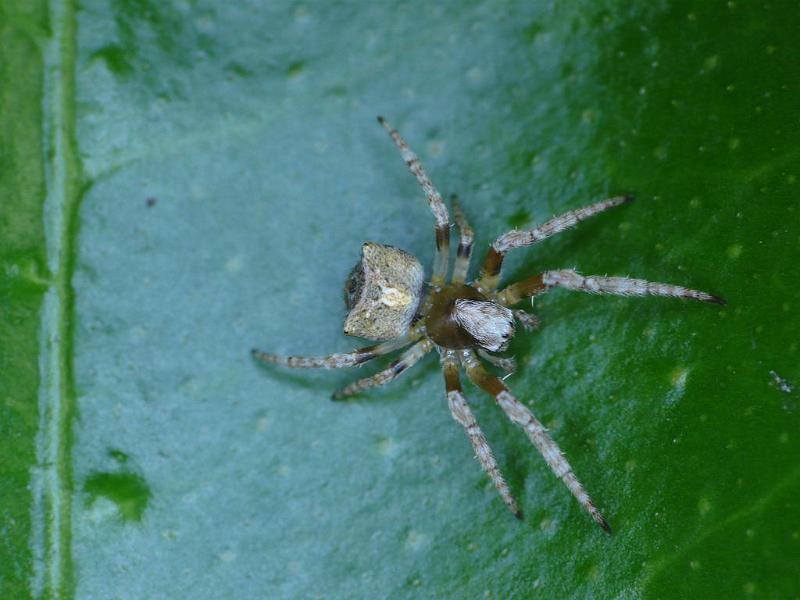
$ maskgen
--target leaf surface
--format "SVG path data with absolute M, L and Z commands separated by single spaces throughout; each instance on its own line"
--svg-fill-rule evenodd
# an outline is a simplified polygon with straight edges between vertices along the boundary
M 625 3 L 234 3 L 113 0 L 80 3 L 54 1 L 4 13 L 4 70 L 3 102 L 2 241 L 2 390 L 0 451 L 9 474 L 0 487 L 4 526 L 0 538 L 0 591 L 4 597 L 123 598 L 570 598 L 794 597 L 798 593 L 800 486 L 798 228 L 798 13 L 790 3 L 657 2 L 632 7 Z M 476 264 L 494 237 L 609 196 L 635 192 L 637 200 L 539 245 L 508 255 L 504 282 L 556 267 L 669 282 L 725 296 L 725 308 L 658 298 L 595 297 L 558 290 L 535 301 L 542 330 L 515 338 L 510 349 L 521 366 L 506 382 L 549 429 L 615 530 L 608 537 L 590 521 L 518 430 L 471 384 L 464 388 L 526 518 L 514 520 L 478 466 L 463 433 L 447 412 L 440 367 L 432 356 L 392 384 L 344 403 L 329 402 L 330 393 L 376 366 L 337 372 L 287 371 L 253 364 L 250 347 L 297 355 L 347 351 L 359 342 L 342 335 L 342 285 L 365 240 L 400 246 L 431 265 L 434 243 L 432 219 L 418 187 L 375 118 L 380 113 L 400 129 L 443 194 L 457 193 L 476 233 Z

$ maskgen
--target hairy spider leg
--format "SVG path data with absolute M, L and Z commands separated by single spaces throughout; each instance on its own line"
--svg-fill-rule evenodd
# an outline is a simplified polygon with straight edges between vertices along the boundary
M 334 393 L 332 397 L 335 401 L 355 394 L 366 389 L 383 385 L 392 381 L 405 371 L 414 365 L 429 352 L 435 347 L 434 343 L 430 340 L 426 338 L 406 350 L 384 370 L 370 376 L 358 380 L 351 383 Z
M 453 270 L 451 278 L 451 282 L 456 283 L 465 283 L 469 268 L 474 237 L 474 233 L 466 218 L 456 195 L 451 195 L 451 202 L 454 214 L 454 219 L 459 229 L 460 238 Z
M 264 352 L 257 349 L 251 350 L 252 357 L 264 362 L 294 368 L 345 368 L 360 365 L 382 355 L 395 351 L 408 345 L 420 338 L 422 334 L 412 330 L 408 335 L 377 344 L 364 347 L 348 353 L 337 353 L 325 356 L 308 357 L 302 356 L 283 356 Z
M 581 484 L 558 446 L 552 439 L 545 428 L 525 405 L 518 401 L 509 389 L 501 380 L 489 374 L 480 363 L 475 353 L 469 350 L 463 350 L 460 358 L 469 378 L 477 385 L 492 395 L 511 421 L 523 428 L 529 439 L 538 450 L 555 475 L 560 478 L 582 506 L 603 529 L 610 533 L 610 527 Z
M 463 428 L 472 446 L 476 456 L 482 468 L 489 476 L 506 505 L 517 518 L 522 519 L 522 514 L 511 494 L 508 486 L 500 471 L 491 449 L 462 392 L 458 370 L 458 362 L 453 350 L 444 350 L 441 359 L 444 372 L 448 405 L 453 417 Z
M 548 271 L 512 284 L 497 294 L 496 301 L 510 307 L 525 298 L 545 292 L 554 287 L 562 287 L 566 289 L 597 294 L 607 294 L 627 296 L 641 296 L 648 295 L 684 298 L 725 305 L 724 299 L 704 292 L 675 285 L 622 277 L 584 276 L 573 270 L 561 270 L 557 271 Z
M 435 219 L 436 251 L 431 281 L 433 285 L 439 286 L 443 284 L 447 275 L 449 256 L 449 229 L 450 225 L 448 210 L 441 196 L 427 175 L 419 159 L 400 135 L 384 118 L 379 116 L 378 121 L 391 136 L 409 170 L 416 178 L 423 190 Z
M 515 372 L 517 368 L 516 360 L 512 357 L 503 357 L 494 355 L 481 348 L 477 348 L 477 352 L 479 356 L 494 366 L 504 371 L 508 374 Z
M 528 230 L 512 230 L 502 235 L 493 242 L 481 268 L 480 275 L 476 285 L 483 293 L 494 291 L 498 286 L 504 256 L 509 250 L 529 246 L 575 226 L 581 221 L 617 206 L 633 201 L 633 196 L 623 196 L 608 199 L 556 216 L 538 227 Z
M 516 309 L 512 311 L 515 317 L 527 332 L 529 332 L 539 328 L 541 321 L 534 315 L 526 312 L 520 309 Z

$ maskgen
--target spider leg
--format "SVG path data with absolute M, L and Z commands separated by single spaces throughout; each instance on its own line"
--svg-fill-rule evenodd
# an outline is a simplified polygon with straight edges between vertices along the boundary
M 498 238 L 493 243 L 484 261 L 477 284 L 478 288 L 485 293 L 495 290 L 498 284 L 503 260 L 506 253 L 512 249 L 529 246 L 559 233 L 576 225 L 581 221 L 617 206 L 633 201 L 633 196 L 623 196 L 608 199 L 556 216 L 538 227 L 533 229 L 520 231 L 516 230 L 509 231 Z
M 527 298 L 546 292 L 548 289 L 547 285 L 543 282 L 543 274 L 528 277 L 510 285 L 496 293 L 495 300 L 502 305 L 507 306 L 512 306 Z M 514 315 L 517 316 L 516 310 Z
M 675 285 L 622 277 L 584 276 L 573 270 L 546 271 L 509 286 L 497 294 L 497 301 L 506 306 L 514 305 L 526 297 L 536 295 L 557 286 L 567 289 L 597 294 L 608 294 L 628 296 L 640 296 L 649 295 L 685 298 L 725 305 L 724 299 L 704 292 Z
M 454 419 L 462 425 L 482 468 L 489 476 L 504 501 L 515 517 L 521 519 L 522 515 L 500 471 L 491 449 L 472 412 L 462 392 L 458 370 L 458 364 L 453 351 L 449 350 L 442 355 L 442 363 L 445 379 L 448 405 Z
M 377 344 L 364 347 L 348 353 L 337 353 L 325 356 L 310 357 L 298 356 L 283 356 L 264 352 L 257 349 L 251 349 L 251 355 L 261 361 L 292 368 L 342 368 L 360 365 L 374 358 L 405 347 L 420 337 L 420 333 L 390 340 Z
M 541 323 L 539 318 L 532 314 L 520 309 L 514 309 L 513 314 L 527 332 L 540 328 Z
M 451 281 L 455 283 L 463 283 L 466 279 L 470 263 L 474 233 L 465 216 L 456 195 L 452 195 L 451 198 L 455 221 L 459 229 L 460 236 L 456 259 L 454 265 Z
M 435 219 L 436 245 L 436 252 L 432 277 L 432 284 L 437 285 L 443 284 L 447 274 L 449 253 L 449 216 L 447 208 L 441 196 L 427 175 L 419 159 L 409 147 L 397 131 L 382 117 L 378 117 L 378 121 L 390 135 L 398 148 L 405 163 L 410 171 L 416 178 L 423 190 Z
M 488 362 L 504 371 L 509 375 L 515 371 L 516 371 L 517 365 L 516 360 L 512 357 L 502 357 L 493 355 L 486 351 L 479 348 L 477 351 L 479 356 Z
M 333 394 L 332 399 L 337 400 L 356 394 L 361 391 L 388 383 L 396 378 L 402 373 L 415 364 L 431 350 L 433 349 L 434 345 L 432 341 L 428 339 L 424 339 L 405 351 L 385 369 L 371 376 L 354 381 Z
M 518 401 L 501 380 L 489 374 L 480 363 L 476 355 L 471 351 L 463 351 L 462 362 L 470 379 L 477 385 L 493 396 L 511 421 L 522 427 L 532 443 L 539 451 L 555 475 L 560 478 L 582 506 L 603 529 L 610 533 L 610 527 L 581 484 L 558 446 L 552 439 L 545 428 L 525 405 Z

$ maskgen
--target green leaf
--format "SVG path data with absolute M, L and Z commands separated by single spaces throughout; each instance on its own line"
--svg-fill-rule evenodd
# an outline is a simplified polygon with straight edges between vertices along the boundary
M 0 114 L 0 260 L 0 524 L 0 597 L 26 598 L 33 559 L 31 548 L 32 538 L 41 535 L 39 515 L 33 507 L 30 484 L 37 470 L 36 455 L 37 430 L 41 425 L 38 405 L 41 385 L 39 360 L 40 342 L 38 334 L 44 294 L 48 280 L 42 224 L 45 189 L 44 157 L 42 153 L 42 100 L 44 71 L 38 38 L 43 30 L 46 15 L 42 7 L 32 3 L 23 7 L 0 3 Z
M 1 2 L 0 255 L 0 460 L 0 598 L 616 598 L 795 597 L 800 559 L 800 417 L 798 219 L 798 13 L 791 3 L 623 2 L 274 3 L 164 2 L 140 0 L 5 2 Z M 479 467 L 461 429 L 448 414 L 438 361 L 432 356 L 390 385 L 341 404 L 328 401 L 332 391 L 377 367 L 335 372 L 290 371 L 253 364 L 250 347 L 300 355 L 348 350 L 360 342 L 342 336 L 342 285 L 365 239 L 400 246 L 431 265 L 434 243 L 432 219 L 418 187 L 374 118 L 380 113 L 400 129 L 443 194 L 457 193 L 476 232 L 476 264 L 493 237 L 611 195 L 635 192 L 637 201 L 506 259 L 504 282 L 557 267 L 670 282 L 723 295 L 726 307 L 656 298 L 596 297 L 557 290 L 535 301 L 543 329 L 516 337 L 510 349 L 521 366 L 506 382 L 547 426 L 615 530 L 610 537 L 597 528 L 492 400 L 467 383 L 464 388 L 526 518 L 514 520 Z

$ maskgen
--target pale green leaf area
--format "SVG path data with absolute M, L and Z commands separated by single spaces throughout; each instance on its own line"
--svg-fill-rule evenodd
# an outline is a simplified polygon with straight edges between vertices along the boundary
M 6 2 L 2 6 L 0 284 L 0 448 L 4 467 L 0 491 L 0 598 L 124 599 L 793 598 L 800 597 L 800 293 L 799 14 L 794 2 L 694 1 L 618 2 L 241 2 L 125 0 Z M 528 441 L 487 396 L 465 381 L 465 390 L 526 518 L 514 520 L 477 464 L 463 431 L 448 413 L 439 363 L 434 355 L 390 385 L 341 403 L 329 400 L 336 388 L 387 363 L 338 372 L 289 371 L 252 362 L 251 347 L 295 355 L 348 351 L 362 342 L 342 335 L 343 283 L 366 239 L 403 247 L 430 266 L 434 247 L 433 218 L 376 115 L 384 115 L 403 133 L 444 195 L 457 192 L 477 234 L 473 274 L 493 237 L 612 195 L 635 193 L 637 200 L 507 259 L 505 282 L 555 267 L 670 282 L 725 296 L 726 307 L 660 298 L 601 297 L 559 290 L 535 300 L 542 330 L 517 336 L 510 350 L 521 366 L 506 382 L 548 427 L 615 531 L 608 536 L 587 517 Z

